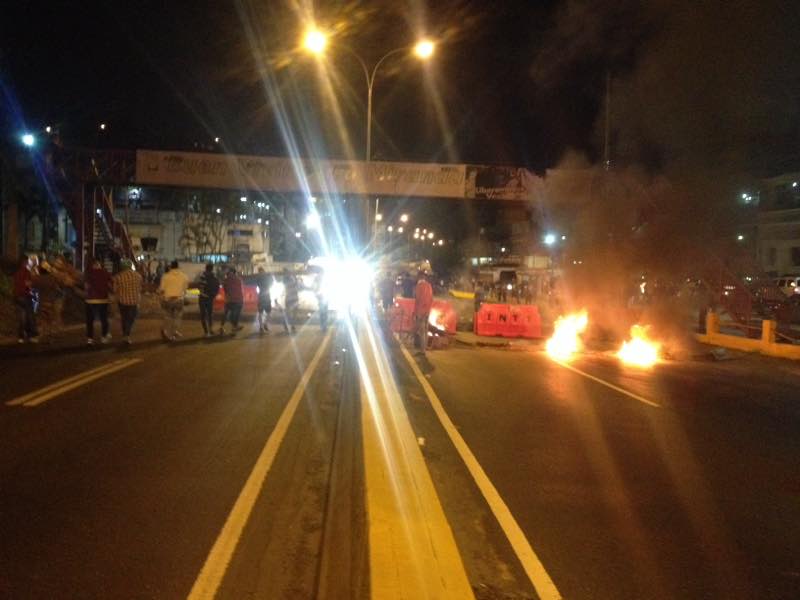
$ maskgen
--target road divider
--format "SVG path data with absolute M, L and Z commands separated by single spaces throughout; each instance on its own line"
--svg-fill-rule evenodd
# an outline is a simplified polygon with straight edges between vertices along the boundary
M 291 423 L 300 401 L 331 339 L 334 329 L 331 328 L 308 365 L 264 446 L 221 531 L 212 547 L 200 572 L 188 596 L 188 600 L 211 600 L 215 597 L 237 545 L 276 456 Z
M 506 504 L 450 418 L 437 395 L 406 348 L 400 343 L 400 349 L 426 394 L 435 413 L 487 503 L 508 540 L 538 596 L 543 600 L 560 600 L 562 596 L 538 557 Z
M 361 405 L 368 525 L 370 577 L 370 596 L 372 600 L 421 599 L 454 600 L 468 600 L 474 597 L 453 533 L 448 522 L 395 382 L 385 349 L 376 332 L 367 324 L 358 335 L 356 351 L 361 377 Z
M 83 372 L 71 377 L 61 380 L 42 388 L 6 402 L 6 406 L 16 406 L 35 407 L 49 400 L 79 387 L 143 361 L 141 358 L 126 358 Z

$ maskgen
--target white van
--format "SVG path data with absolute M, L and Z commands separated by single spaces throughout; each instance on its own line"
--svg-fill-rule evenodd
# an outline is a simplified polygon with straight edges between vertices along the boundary
M 776 286 L 787 296 L 791 296 L 794 294 L 800 294 L 800 276 L 790 275 L 786 275 L 773 280 Z

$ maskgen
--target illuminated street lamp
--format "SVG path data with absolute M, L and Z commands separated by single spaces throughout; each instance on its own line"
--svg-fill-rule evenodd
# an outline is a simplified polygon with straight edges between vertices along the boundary
M 545 245 L 551 246 L 555 244 L 556 242 L 556 235 L 553 233 L 549 233 L 544 236 L 544 240 Z
M 376 213 L 375 217 L 375 221 L 377 222 L 381 222 L 383 218 L 383 217 L 382 213 Z
M 433 239 L 434 237 L 434 232 L 432 231 L 428 233 L 428 239 Z
M 394 228 L 392 227 L 394 226 L 390 225 L 386 227 L 388 232 L 392 232 Z
M 305 34 L 303 41 L 303 47 L 312 54 L 319 55 L 323 54 L 327 46 L 328 40 L 327 35 L 317 29 L 310 29 Z
M 439 238 L 438 243 L 439 246 L 443 246 L 444 244 L 444 240 Z
M 436 46 L 431 40 L 421 39 L 413 47 L 406 46 L 394 49 L 383 55 L 375 64 L 371 71 L 362 57 L 352 49 L 345 45 L 340 47 L 353 56 L 362 68 L 365 78 L 367 89 L 366 133 L 365 150 L 365 162 L 370 163 L 371 157 L 372 116 L 374 82 L 379 69 L 386 59 L 397 54 L 406 53 L 411 49 L 416 58 L 423 61 L 430 59 Z M 302 46 L 308 52 L 319 57 L 323 56 L 328 43 L 328 35 L 316 28 L 311 28 L 304 34 Z M 369 205 L 368 201 L 364 204 L 365 223 L 369 223 Z M 375 212 L 378 213 L 378 201 L 376 200 Z
M 418 41 L 414 48 L 414 52 L 417 57 L 423 60 L 427 60 L 431 57 L 435 49 L 435 45 L 432 41 L 425 39 Z
M 399 227 L 398 227 L 397 231 L 398 233 L 402 233 L 404 232 L 404 228 L 401 226 Z
M 408 222 L 409 217 L 408 214 L 403 214 L 400 216 L 400 220 L 403 224 L 404 223 Z
M 21 135 L 21 140 L 23 145 L 30 148 L 34 146 L 36 142 L 35 136 L 30 133 L 25 133 Z

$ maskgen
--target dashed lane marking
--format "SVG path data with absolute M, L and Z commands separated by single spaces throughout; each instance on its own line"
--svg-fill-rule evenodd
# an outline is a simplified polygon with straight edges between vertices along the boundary
M 240 538 L 298 406 L 313 375 L 330 341 L 334 330 L 330 329 L 302 376 L 260 454 L 205 562 L 188 596 L 188 600 L 211 600 L 215 597 Z
M 605 386 L 640 402 L 655 408 L 661 408 L 661 405 L 636 394 L 590 374 L 561 361 L 555 360 L 552 361 L 567 369 Z
M 56 382 L 47 386 L 6 402 L 6 406 L 16 406 L 35 407 L 49 400 L 93 381 L 141 362 L 142 358 L 126 358 L 80 373 L 76 375 Z
M 473 478 L 510 543 L 525 572 L 539 597 L 543 600 L 557 600 L 563 598 L 541 562 L 506 504 L 449 417 L 437 395 L 406 348 L 400 343 L 400 349 L 425 392 L 436 414 L 449 437 Z

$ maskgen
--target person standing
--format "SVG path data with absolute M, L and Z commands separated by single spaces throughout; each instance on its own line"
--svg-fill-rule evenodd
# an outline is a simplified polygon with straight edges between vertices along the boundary
M 91 346 L 94 342 L 94 320 L 99 319 L 101 326 L 101 343 L 109 343 L 111 336 L 109 329 L 108 312 L 112 282 L 111 276 L 102 265 L 99 259 L 95 258 L 85 276 L 86 303 L 86 322 L 87 344 Z
M 121 259 L 120 264 L 120 272 L 113 277 L 113 287 L 118 303 L 121 321 L 123 339 L 126 344 L 130 345 L 132 328 L 138 314 L 138 307 L 141 300 L 141 293 L 143 280 L 141 275 L 135 270 L 132 261 L 128 259 Z
M 158 289 L 162 299 L 162 307 L 165 313 L 163 326 L 161 331 L 164 341 L 172 341 L 181 336 L 180 328 L 183 310 L 185 293 L 188 288 L 188 278 L 179 268 L 178 261 L 172 260 L 169 271 L 162 275 Z
M 34 299 L 33 276 L 31 272 L 31 262 L 28 256 L 23 256 L 13 278 L 13 296 L 18 319 L 18 342 L 23 343 L 27 341 L 34 343 L 38 343 L 38 333 L 36 325 L 34 305 Z
M 239 320 L 243 305 L 244 299 L 243 281 L 238 275 L 235 268 L 230 268 L 223 282 L 223 287 L 225 294 L 225 304 L 220 331 L 220 335 L 224 335 L 225 331 L 224 329 L 226 321 L 229 319 L 232 325 L 232 330 L 234 334 L 242 328 L 239 325 Z
M 283 272 L 285 290 L 284 305 L 284 324 L 286 333 L 296 333 L 296 316 L 299 299 L 298 283 L 296 277 L 290 274 L 286 268 Z
M 215 299 L 219 292 L 220 282 L 213 272 L 214 266 L 212 263 L 208 263 L 205 268 L 199 279 L 199 305 L 200 317 L 204 332 L 206 337 L 211 337 L 213 329 L 213 307 Z
M 419 340 L 421 354 L 425 355 L 427 346 L 428 330 L 428 323 L 432 306 L 433 298 L 433 292 L 431 284 L 427 281 L 426 272 L 421 270 L 418 275 L 418 279 L 415 290 L 415 296 L 414 312 L 416 323 L 416 329 Z
M 258 270 L 257 282 L 258 298 L 257 312 L 259 332 L 269 333 L 269 323 L 272 307 L 271 292 L 270 294 L 271 279 L 270 275 L 266 273 L 263 267 L 259 267 Z
M 379 290 L 381 299 L 382 307 L 385 313 L 389 312 L 393 306 L 394 302 L 395 281 L 390 272 L 386 272 L 379 285 Z

